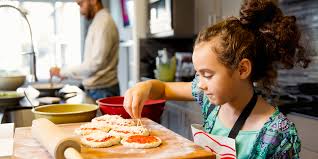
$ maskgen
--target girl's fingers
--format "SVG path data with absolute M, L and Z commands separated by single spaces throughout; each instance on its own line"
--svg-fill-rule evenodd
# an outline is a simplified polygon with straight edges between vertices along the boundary
M 132 114 L 134 118 L 138 118 L 138 113 L 139 101 L 139 97 L 137 96 L 133 96 L 132 103 Z
M 140 83 L 126 91 L 124 101 L 124 107 L 128 114 L 133 118 L 140 118 L 142 113 L 143 105 L 147 98 L 148 98 L 150 89 L 152 87 L 147 86 L 147 83 L 142 83 L 142 82 Z
M 144 100 L 139 103 L 138 116 L 140 119 L 142 116 L 142 112 L 144 105 L 145 100 Z
M 132 97 L 129 93 L 128 91 L 125 95 L 124 100 L 124 108 L 129 115 L 133 118 L 132 111 Z

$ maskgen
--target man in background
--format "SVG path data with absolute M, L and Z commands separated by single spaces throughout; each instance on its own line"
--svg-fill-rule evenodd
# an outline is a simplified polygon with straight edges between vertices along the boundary
M 54 67 L 50 69 L 50 76 L 56 76 L 60 78 L 68 78 L 79 79 L 81 80 L 87 94 L 91 97 L 96 100 L 100 98 L 111 96 L 117 96 L 120 94 L 119 90 L 119 86 L 117 76 L 118 51 L 119 49 L 119 37 L 117 28 L 115 23 L 113 19 L 106 9 L 103 6 L 101 0 L 75 0 L 80 7 L 80 11 L 82 15 L 89 20 L 93 20 L 89 27 L 85 41 L 84 54 L 84 59 L 82 64 L 68 68 L 62 68 Z

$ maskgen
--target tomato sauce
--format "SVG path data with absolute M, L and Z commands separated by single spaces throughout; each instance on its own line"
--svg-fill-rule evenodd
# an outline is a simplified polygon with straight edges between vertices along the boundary
M 127 134 L 131 132 L 128 131 L 116 130 L 115 131 L 117 132 Z
M 156 137 L 152 136 L 146 136 L 136 135 L 128 137 L 127 142 L 133 143 L 131 142 L 140 143 L 149 143 L 156 142 L 158 141 Z
M 111 137 L 107 137 L 102 139 L 97 140 L 93 138 L 89 138 L 91 137 L 86 138 L 87 141 L 102 142 L 105 142 L 111 139 L 112 137 L 113 139 L 113 136 L 109 136 Z
M 96 128 L 81 128 L 81 130 L 99 130 Z

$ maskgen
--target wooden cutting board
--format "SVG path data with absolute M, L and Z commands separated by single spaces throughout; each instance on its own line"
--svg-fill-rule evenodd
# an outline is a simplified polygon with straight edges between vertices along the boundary
M 162 158 L 205 158 L 214 159 L 215 155 L 199 146 L 166 128 L 159 124 L 154 122 L 147 118 L 143 118 L 142 120 L 145 127 L 151 130 L 151 135 L 155 135 L 162 139 L 163 143 L 159 147 L 150 149 L 138 149 L 126 148 L 121 145 L 118 145 L 107 148 L 89 148 L 82 145 L 82 150 L 81 155 L 85 158 L 89 159 L 98 158 L 136 158 L 140 159 L 145 158 L 145 159 Z M 18 158 L 33 159 L 37 158 L 46 159 L 50 159 L 52 158 L 45 148 L 40 145 L 32 136 L 31 131 L 31 127 L 26 127 L 22 128 L 16 128 L 15 132 L 14 141 L 14 158 Z M 58 126 L 63 127 L 65 131 L 71 135 L 76 135 L 73 133 L 74 129 L 79 127 L 82 123 L 74 123 L 70 124 L 62 124 Z

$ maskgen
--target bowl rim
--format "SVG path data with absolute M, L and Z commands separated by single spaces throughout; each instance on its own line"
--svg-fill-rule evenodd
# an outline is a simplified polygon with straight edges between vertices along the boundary
M 31 112 L 32 111 L 34 114 L 47 115 L 57 116 L 62 115 L 70 115 L 83 113 L 88 112 L 97 111 L 95 110 L 99 109 L 99 106 L 94 104 L 52 104 L 48 105 L 39 106 L 32 108 Z M 91 106 L 95 106 L 95 108 L 91 110 L 87 111 L 88 110 L 84 111 L 70 112 L 59 113 L 47 112 L 45 112 L 38 111 L 35 109 L 40 108 L 52 106 L 57 106 L 59 105 L 82 105 Z
M 16 78 L 26 78 L 26 75 L 0 75 L 0 78 L 13 78 L 11 77 Z
M 14 93 L 18 96 L 12 97 L 6 97 L 0 96 L 0 100 L 3 99 L 21 99 L 25 96 L 23 95 L 25 94 L 19 93 L 16 91 L 0 91 L 0 93 Z
M 97 100 L 96 99 L 96 104 L 97 102 L 98 106 L 103 107 L 101 106 L 110 107 L 120 107 L 124 105 L 122 104 L 111 104 L 111 106 L 106 106 L 107 103 L 103 102 L 100 101 L 107 98 L 125 98 L 122 96 L 111 96 L 113 97 L 109 97 L 101 98 Z M 150 105 L 152 105 L 161 103 L 165 103 L 167 101 L 164 99 L 149 99 L 145 101 L 145 102 L 149 100 L 153 101 L 153 103 Z M 151 106 L 149 105 L 144 105 L 144 107 L 149 106 Z

